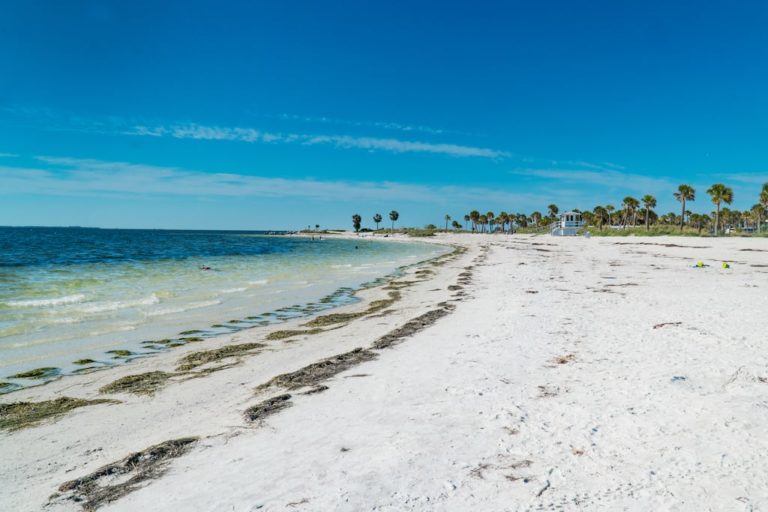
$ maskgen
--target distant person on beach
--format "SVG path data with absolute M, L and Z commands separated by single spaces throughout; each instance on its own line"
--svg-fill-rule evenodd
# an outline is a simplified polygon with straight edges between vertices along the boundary
M 205 271 L 212 270 L 210 266 L 205 265 L 201 265 L 200 268 L 201 270 Z

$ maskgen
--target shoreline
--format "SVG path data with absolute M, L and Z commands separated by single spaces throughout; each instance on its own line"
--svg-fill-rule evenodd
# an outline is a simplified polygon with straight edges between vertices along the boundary
M 768 365 L 759 336 L 767 327 L 757 309 L 768 285 L 767 241 L 738 239 L 701 241 L 672 238 L 649 240 L 563 239 L 535 236 L 447 235 L 431 242 L 463 244 L 467 251 L 451 259 L 423 264 L 388 286 L 361 292 L 362 303 L 334 309 L 328 323 L 318 327 L 301 320 L 279 326 L 284 331 L 303 331 L 268 341 L 269 329 L 241 332 L 204 349 L 254 344 L 230 361 L 207 360 L 190 374 L 172 375 L 150 394 L 102 394 L 97 391 L 120 377 L 93 374 L 76 385 L 54 384 L 17 392 L 34 401 L 64 396 L 122 401 L 77 408 L 53 420 L 0 436 L 0 449 L 12 463 L 0 473 L 0 489 L 14 510 L 79 510 L 83 501 L 110 510 L 322 510 L 547 509 L 553 507 L 596 510 L 681 508 L 697 509 L 768 505 L 763 483 L 768 474 L 760 456 L 768 447 L 764 407 Z M 180 347 L 175 360 L 141 362 L 130 372 L 179 372 L 178 362 L 200 347 Z M 151 475 L 131 492 L 123 484 L 138 471 Z M 152 464 L 128 470 L 124 459 L 133 453 Z M 106 480 L 93 473 L 104 466 L 122 476 Z M 699 482 L 718 490 L 717 495 L 702 493 Z M 739 307 L 715 307 L 720 300 Z M 709 266 L 692 267 L 700 259 Z
M 402 271 L 427 260 L 402 264 L 376 277 L 360 282 L 353 286 L 342 286 L 321 296 L 307 297 L 305 301 L 270 309 L 245 317 L 220 316 L 209 320 L 206 327 L 179 323 L 174 331 L 156 332 L 154 336 L 144 337 L 141 342 L 135 340 L 105 348 L 103 353 L 77 357 L 73 355 L 68 361 L 54 361 L 49 359 L 36 366 L 21 367 L 18 363 L 14 371 L 4 370 L 4 377 L 0 379 L 0 396 L 18 392 L 23 389 L 40 386 L 76 375 L 107 370 L 142 359 L 159 355 L 188 344 L 198 344 L 217 337 L 235 334 L 240 331 L 259 327 L 280 325 L 291 320 L 311 317 L 331 310 L 358 302 L 356 294 L 364 289 L 378 286 L 398 277 Z M 399 242 L 417 244 L 421 242 L 410 240 L 395 240 Z M 152 330 L 152 325 L 146 324 L 138 327 L 145 330 Z M 354 236 L 336 237 L 353 240 Z
M 252 328 L 211 338 L 101 371 L 70 376 L 38 386 L 21 389 L 0 398 L 0 404 L 33 403 L 71 399 L 85 401 L 82 405 L 66 403 L 62 413 L 18 430 L 0 433 L 0 446 L 6 455 L 20 463 L 11 474 L 0 475 L 0 487 L 11 486 L 19 491 L 30 485 L 39 490 L 41 499 L 45 488 L 58 479 L 62 479 L 72 464 L 84 470 L 93 469 L 127 453 L 139 451 L 156 442 L 162 443 L 186 430 L 194 430 L 195 437 L 217 436 L 231 424 L 242 423 L 241 414 L 253 400 L 254 393 L 247 388 L 254 388 L 302 364 L 307 365 L 357 348 L 360 334 L 384 336 L 394 322 L 409 320 L 411 312 L 425 308 L 418 296 L 439 285 L 443 293 L 433 292 L 432 306 L 449 299 L 451 294 L 439 283 L 451 277 L 440 276 L 445 261 L 464 257 L 456 247 L 440 243 L 449 249 L 445 254 L 405 266 L 400 277 L 388 277 L 384 283 L 356 290 L 357 303 L 339 306 L 319 315 L 297 318 L 279 324 Z M 206 415 L 203 422 L 192 410 L 202 395 L 211 394 L 212 387 L 223 405 L 241 404 L 224 414 Z M 182 371 L 182 362 L 195 359 L 195 354 L 211 353 L 234 347 L 245 348 Z M 12 502 L 16 510 L 36 510 L 27 503 L 27 492 L 2 492 L 16 497 Z M 348 314 L 350 319 L 317 328 L 304 326 L 321 318 Z M 245 389 L 230 390 L 228 382 L 232 379 L 256 379 Z M 31 470 L 39 456 L 51 463 L 44 475 Z M 63 454 L 86 444 L 93 445 L 70 461 Z M 10 447 L 4 442 L 29 436 L 38 440 Z M 57 506 L 78 509 L 72 501 Z M 47 498 L 63 481 L 46 490 Z M 119 403 L 89 402 L 116 399 Z M 89 431 L 86 439 L 81 438 L 78 432 Z M 140 418 L 153 418 L 149 425 Z M 15 479 L 22 475 L 27 484 Z M 253 378 L 252 370 L 263 376 Z M 191 405 L 180 408 L 180 401 Z

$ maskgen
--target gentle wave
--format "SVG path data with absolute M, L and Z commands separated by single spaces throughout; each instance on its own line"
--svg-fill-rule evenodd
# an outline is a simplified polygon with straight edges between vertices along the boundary
M 258 286 L 267 284 L 270 281 L 267 279 L 260 279 L 262 280 L 249 281 L 248 284 L 254 286 Z
M 147 316 L 153 317 L 165 315 L 185 312 L 190 310 L 203 308 L 221 304 L 221 301 L 215 300 L 210 301 L 194 302 L 179 307 L 173 308 L 156 309 L 147 313 Z
M 153 293 L 149 296 L 141 299 L 129 301 L 119 301 L 96 303 L 77 308 L 78 311 L 85 313 L 100 313 L 141 306 L 157 304 L 160 300 L 157 295 Z
M 220 293 L 225 294 L 238 293 L 247 290 L 247 288 L 245 287 L 236 287 L 238 288 L 233 288 L 221 290 Z
M 8 301 L 0 304 L 13 308 L 42 307 L 46 307 L 70 304 L 78 303 L 84 301 L 86 297 L 82 294 L 77 294 L 73 295 L 65 296 L 55 298 L 45 299 L 35 299 L 15 301 Z

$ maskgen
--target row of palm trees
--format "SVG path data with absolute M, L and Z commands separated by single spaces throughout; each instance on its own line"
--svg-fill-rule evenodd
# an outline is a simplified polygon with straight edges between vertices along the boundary
M 360 231 L 362 222 L 362 217 L 358 214 L 353 214 L 352 219 L 353 227 L 356 233 Z M 392 224 L 392 228 L 394 231 L 395 223 L 399 218 L 399 214 L 396 210 L 392 210 L 389 214 L 389 218 Z M 375 213 L 372 218 L 376 226 L 376 231 L 380 230 L 379 229 L 379 224 L 382 222 L 383 218 L 380 213 Z
M 719 234 L 722 226 L 754 224 L 758 230 L 768 216 L 768 182 L 763 185 L 756 204 L 748 210 L 741 212 L 722 206 L 732 204 L 734 197 L 733 189 L 721 183 L 715 183 L 706 190 L 715 208 L 711 215 L 692 213 L 686 207 L 696 200 L 696 190 L 691 185 L 681 184 L 673 194 L 674 198 L 681 203 L 681 212 L 679 216 L 672 212 L 659 216 L 655 211 L 657 200 L 653 195 L 648 194 L 639 199 L 629 196 L 624 198 L 619 209 L 610 204 L 597 206 L 591 211 L 574 210 L 581 214 L 586 223 L 602 229 L 604 225 L 637 226 L 640 220 L 648 231 L 652 224 L 663 225 L 679 225 L 681 233 L 686 223 L 700 231 L 709 225 L 713 224 L 715 235 Z M 491 232 L 512 230 L 514 226 L 522 227 L 547 225 L 556 220 L 559 212 L 557 205 L 549 204 L 545 215 L 537 211 L 530 214 L 501 212 L 497 215 L 490 211 L 484 214 L 474 210 L 464 216 L 465 229 L 470 230 L 469 223 L 473 232 Z M 453 220 L 453 228 L 460 229 L 461 225 Z M 446 214 L 446 232 L 451 217 Z

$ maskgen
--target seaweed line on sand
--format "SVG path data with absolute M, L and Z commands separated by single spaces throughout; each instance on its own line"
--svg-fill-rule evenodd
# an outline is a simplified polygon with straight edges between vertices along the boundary
M 439 319 L 451 313 L 456 306 L 449 304 L 445 304 L 438 308 L 427 312 L 410 320 L 400 327 L 383 336 L 374 342 L 371 349 L 357 348 L 351 351 L 326 358 L 295 371 L 279 375 L 257 387 L 255 391 L 261 391 L 271 388 L 281 388 L 292 390 L 308 387 L 317 386 L 322 382 L 358 364 L 375 359 L 378 355 L 370 349 L 380 350 L 392 346 L 435 323 Z
M 58 500 L 68 500 L 82 504 L 83 510 L 90 511 L 95 510 L 124 496 L 137 489 L 140 484 L 146 481 L 159 478 L 167 470 L 170 460 L 185 454 L 191 449 L 198 438 L 194 437 L 188 437 L 164 442 L 131 454 L 116 462 L 104 466 L 87 475 L 61 484 L 56 495 L 51 496 L 51 501 Z M 127 478 L 116 478 L 131 475 Z
M 250 422 L 261 421 L 267 417 L 275 413 L 292 406 L 290 394 L 283 394 L 265 400 L 254 406 L 250 407 L 244 411 L 245 419 Z
M 256 350 L 266 347 L 266 345 L 261 343 L 241 343 L 243 344 L 227 345 L 220 348 L 203 351 L 193 352 L 181 358 L 177 367 L 177 371 L 189 371 L 207 363 L 216 362 L 224 359 L 238 357 L 251 354 Z
M 140 374 L 130 375 L 120 378 L 100 388 L 99 392 L 103 394 L 122 393 L 130 393 L 140 395 L 152 395 L 166 384 L 169 379 L 177 374 L 160 371 L 153 371 Z
M 345 313 L 335 313 L 319 316 L 308 322 L 302 325 L 309 327 L 319 327 L 348 322 L 383 310 L 393 305 L 397 301 L 402 297 L 399 291 L 393 291 L 389 291 L 387 299 L 375 300 L 369 303 L 368 308 L 364 311 Z
M 18 402 L 6 404 L 0 404 L 0 430 L 13 431 L 36 425 L 45 420 L 55 418 L 77 408 L 87 406 L 108 403 L 120 403 L 114 400 L 104 399 L 87 400 L 67 397 L 61 397 L 56 399 L 37 402 Z

